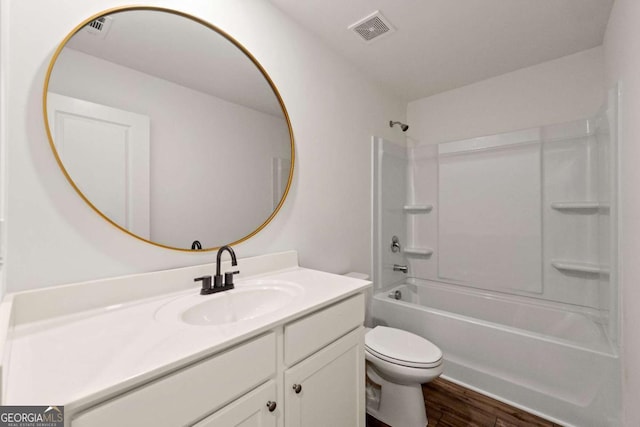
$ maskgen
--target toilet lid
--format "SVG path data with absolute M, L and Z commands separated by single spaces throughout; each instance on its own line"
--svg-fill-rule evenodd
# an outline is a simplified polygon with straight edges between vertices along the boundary
M 377 326 L 365 334 L 365 346 L 368 351 L 374 355 L 384 360 L 404 366 L 423 368 L 428 368 L 437 366 L 442 363 L 442 353 L 440 349 L 429 341 L 417 335 L 403 330 L 381 326 Z

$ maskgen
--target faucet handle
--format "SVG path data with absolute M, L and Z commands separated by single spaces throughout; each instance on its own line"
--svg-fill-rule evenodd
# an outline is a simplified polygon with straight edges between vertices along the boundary
M 401 247 L 400 242 L 398 237 L 394 235 L 392 238 L 391 251 L 394 253 L 400 252 L 401 251 Z
M 205 275 L 205 276 L 194 278 L 194 281 L 202 281 L 201 295 L 205 295 L 211 293 L 212 283 L 212 277 L 209 275 Z
M 224 286 L 229 286 L 233 287 L 233 275 L 238 274 L 240 273 L 239 269 L 238 271 L 226 272 L 224 274 Z

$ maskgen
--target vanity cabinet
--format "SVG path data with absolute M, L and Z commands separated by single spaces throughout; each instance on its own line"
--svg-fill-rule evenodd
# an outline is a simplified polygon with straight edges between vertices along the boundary
M 363 328 L 359 328 L 286 371 L 284 375 L 285 401 L 285 427 L 323 427 L 327 426 L 364 427 L 365 423 L 364 403 L 364 377 Z
M 72 418 L 71 427 L 137 427 L 141 426 L 170 427 L 190 425 L 265 382 L 276 375 L 276 334 L 272 332 L 170 374 L 98 405 Z
M 271 380 L 245 396 L 233 402 L 217 412 L 194 425 L 193 427 L 276 427 L 279 414 L 281 412 L 276 401 L 276 385 L 275 381 Z
M 284 353 L 285 365 L 289 368 L 284 371 L 285 413 L 285 427 L 321 427 L 328 426 L 365 427 L 364 366 L 364 329 L 362 325 L 364 317 L 364 295 L 359 294 L 323 310 L 286 325 L 284 332 Z
M 71 417 L 70 427 L 154 426 L 159 427 L 193 426 L 198 427 L 326 427 L 365 427 L 364 384 L 364 295 L 358 294 L 284 325 L 276 326 L 269 332 L 120 395 Z

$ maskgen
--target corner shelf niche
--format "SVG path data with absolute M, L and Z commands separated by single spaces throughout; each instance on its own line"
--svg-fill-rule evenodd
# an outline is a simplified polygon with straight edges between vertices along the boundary
M 403 210 L 405 213 L 409 213 L 413 214 L 418 213 L 426 213 L 430 212 L 433 208 L 433 205 L 429 204 L 409 204 L 403 206 Z
M 582 262 L 570 261 L 552 260 L 551 262 L 552 266 L 561 271 L 572 272 L 584 273 L 591 274 L 609 274 L 609 269 L 605 267 L 590 263 Z
M 560 211 L 590 212 L 595 212 L 601 209 L 609 210 L 609 204 L 595 201 L 560 201 L 551 203 L 551 208 Z
M 432 255 L 434 251 L 430 248 L 429 248 L 408 247 L 403 249 L 403 251 L 405 255 L 410 256 L 414 256 L 427 257 Z

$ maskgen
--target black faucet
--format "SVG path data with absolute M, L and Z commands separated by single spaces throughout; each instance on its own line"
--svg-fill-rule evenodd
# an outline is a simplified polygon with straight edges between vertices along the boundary
M 237 261 L 235 253 L 231 247 L 226 245 L 219 248 L 216 258 L 216 274 L 214 277 L 214 288 L 223 287 L 230 287 L 227 289 L 233 289 L 233 275 L 239 273 L 239 271 L 225 272 L 224 281 L 224 286 L 222 280 L 221 271 L 220 273 L 221 265 L 221 256 L 224 251 L 228 251 L 231 257 L 231 266 L 237 266 Z
M 213 287 L 211 281 L 211 276 L 204 276 L 193 279 L 195 281 L 203 281 L 201 292 L 201 295 L 205 295 L 219 292 L 229 290 L 234 288 L 233 279 L 233 275 L 238 274 L 239 271 L 224 272 L 224 284 L 223 282 L 221 272 L 221 256 L 224 251 L 228 251 L 231 257 L 231 262 L 232 266 L 237 266 L 237 261 L 235 253 L 231 247 L 226 245 L 219 248 L 216 258 L 216 274 L 213 279 Z

